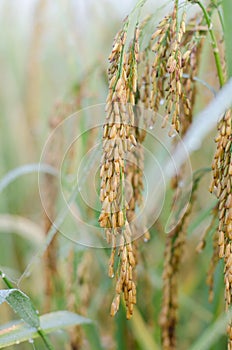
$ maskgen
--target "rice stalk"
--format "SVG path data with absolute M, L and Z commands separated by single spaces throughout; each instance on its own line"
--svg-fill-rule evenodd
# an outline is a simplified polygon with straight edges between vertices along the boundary
M 138 128 L 139 122 L 139 112 L 134 112 L 133 107 L 136 103 L 137 83 L 137 67 L 139 59 L 139 29 L 137 25 L 134 32 L 134 37 L 126 53 L 125 48 L 128 22 L 125 22 L 124 27 L 117 35 L 114 41 L 112 52 L 109 58 L 111 64 L 108 72 L 109 78 L 109 93 L 107 98 L 106 111 L 107 115 L 103 135 L 103 154 L 100 173 L 101 179 L 101 188 L 100 197 L 102 204 L 102 211 L 99 220 L 100 226 L 105 228 L 106 236 L 108 242 L 112 247 L 108 273 L 110 277 L 114 277 L 115 271 L 116 256 L 118 256 L 118 261 L 116 269 L 116 279 L 115 296 L 111 306 L 111 315 L 114 316 L 119 309 L 120 299 L 122 293 L 126 304 L 128 320 L 133 312 L 133 306 L 136 302 L 136 285 L 135 281 L 136 277 L 135 271 L 137 251 L 137 243 L 133 242 L 133 238 L 136 234 L 137 229 L 132 222 L 134 218 L 135 208 L 142 203 L 143 177 L 143 153 L 140 144 L 142 137 Z M 127 191 L 132 187 L 132 193 Z
M 47 312 L 51 310 L 52 297 L 55 291 L 54 281 L 58 278 L 57 259 L 57 252 L 58 246 L 57 239 L 57 235 L 54 235 L 44 254 L 45 270 L 45 294 L 44 311 Z M 58 191 L 58 187 L 57 178 L 50 174 L 45 174 L 43 177 L 43 187 L 46 188 L 46 194 L 44 199 L 46 204 L 45 208 L 43 225 L 46 236 L 47 235 L 52 226 L 56 216 L 56 207 L 55 205 L 57 201 Z M 57 136 L 52 146 L 52 148 L 46 156 L 45 162 L 56 169 L 58 167 L 62 153 L 62 136 L 60 132 Z M 60 116 L 55 115 L 51 118 L 50 122 L 50 126 L 51 130 L 55 129 L 61 120 Z
M 193 78 L 197 71 L 197 59 L 201 51 L 201 47 L 196 39 L 199 33 L 190 31 L 186 33 L 186 15 L 184 11 L 179 25 L 177 21 L 178 2 L 175 2 L 173 13 L 160 22 L 157 29 L 152 38 L 157 40 L 152 49 L 156 54 L 152 72 L 152 99 L 153 103 L 152 108 L 158 111 L 160 107 L 161 98 L 165 99 L 165 106 L 166 114 L 163 125 L 165 127 L 167 122 L 171 119 L 171 129 L 168 134 L 172 136 L 174 132 L 179 132 L 181 136 L 184 136 L 192 122 L 192 112 L 195 101 L 195 84 Z M 168 235 L 166 239 L 163 278 L 163 298 L 160 319 L 163 349 L 169 350 L 176 349 L 176 327 L 178 319 L 178 281 L 180 266 L 185 250 L 185 245 L 189 216 L 193 206 L 195 196 L 192 196 L 191 201 L 182 219 Z M 181 191 L 180 184 L 183 180 L 185 170 L 183 166 L 179 174 L 172 179 L 171 183 L 174 190 L 174 203 L 178 201 Z M 183 73 L 188 73 L 188 79 L 183 79 Z

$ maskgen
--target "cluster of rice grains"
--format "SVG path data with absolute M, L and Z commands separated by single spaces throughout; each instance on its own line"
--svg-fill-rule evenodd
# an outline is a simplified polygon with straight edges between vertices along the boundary
M 177 5 L 175 4 L 173 12 L 171 15 L 165 17 L 159 24 L 157 29 L 152 36 L 152 45 L 151 49 L 156 54 L 153 62 L 151 75 L 152 83 L 152 89 L 150 107 L 155 111 L 159 110 L 161 101 L 165 98 L 165 107 L 166 115 L 164 121 L 164 125 L 171 118 L 172 129 L 170 131 L 171 135 L 173 130 L 180 131 L 181 115 L 180 109 L 182 105 L 185 114 L 185 118 L 188 119 L 191 107 L 189 97 L 187 93 L 190 89 L 184 91 L 183 87 L 187 82 L 186 78 L 183 78 L 183 73 L 189 66 L 190 55 L 195 44 L 191 41 L 186 43 L 185 37 L 187 36 L 185 27 L 186 13 L 183 12 L 180 24 L 177 21 Z
M 109 263 L 109 277 L 116 277 L 115 295 L 111 308 L 111 316 L 115 315 L 119 308 L 120 300 L 123 294 L 126 306 L 128 319 L 132 316 L 133 307 L 136 302 L 136 267 L 138 256 L 136 237 L 143 235 L 145 242 L 149 237 L 149 233 L 135 225 L 134 221 L 136 207 L 141 205 L 143 198 L 143 166 L 144 160 L 142 144 L 147 132 L 139 128 L 140 122 L 147 127 L 148 122 L 140 111 L 140 107 L 151 110 L 155 119 L 156 112 L 165 113 L 163 125 L 172 124 L 168 131 L 169 137 L 178 133 L 183 137 L 191 124 L 196 93 L 195 80 L 203 42 L 207 32 L 201 12 L 186 23 L 186 11 L 179 12 L 178 1 L 175 1 L 172 12 L 160 21 L 154 33 L 149 38 L 147 46 L 140 48 L 148 23 L 152 23 L 152 15 L 140 25 L 136 25 L 132 42 L 127 44 L 129 18 L 124 23 L 123 29 L 116 35 L 110 56 L 109 79 L 109 90 L 106 106 L 106 120 L 103 130 L 103 152 L 100 171 L 101 183 L 100 199 L 102 203 L 102 209 L 99 219 L 100 226 L 104 228 L 107 240 L 112 248 Z M 219 135 L 216 140 L 218 146 L 214 163 L 214 180 L 212 188 L 216 189 L 220 204 L 214 208 L 212 222 L 207 232 L 215 226 L 217 212 L 219 209 L 219 229 L 214 236 L 214 252 L 207 278 L 212 300 L 213 290 L 213 273 L 217 260 L 217 238 L 219 247 L 219 256 L 225 258 L 225 295 L 227 307 L 231 304 L 232 278 L 232 212 L 231 177 L 232 173 L 231 154 L 231 114 L 229 111 L 219 125 Z M 185 245 L 187 228 L 195 196 L 192 197 L 183 218 L 167 236 L 164 261 L 163 284 L 163 298 L 160 319 L 163 350 L 176 350 L 176 338 L 175 331 L 178 318 L 178 287 L 179 271 Z M 178 198 L 185 168 L 183 167 L 172 182 L 175 203 Z M 228 330 L 232 348 L 232 323 Z M 203 238 L 197 250 L 202 250 L 204 245 Z M 194 188 L 194 192 L 197 188 L 198 179 Z
M 225 293 L 226 311 L 231 306 L 232 300 L 232 154 L 231 150 L 232 144 L 232 121 L 231 110 L 229 110 L 218 124 L 218 134 L 216 138 L 217 148 L 214 159 L 213 166 L 213 172 L 214 178 L 211 187 L 211 191 L 215 191 L 219 201 L 218 208 L 219 225 L 218 230 L 218 250 L 219 258 L 224 258 L 225 265 L 224 270 Z M 228 334 L 228 349 L 232 350 L 232 319 L 228 326 L 227 332 Z
M 111 306 L 111 316 L 115 315 L 119 308 L 121 294 L 123 294 L 127 310 L 127 318 L 129 319 L 133 312 L 133 306 L 136 302 L 135 268 L 136 262 L 136 245 L 133 241 L 135 227 L 133 224 L 134 213 L 136 205 L 141 203 L 141 191 L 143 187 L 141 166 L 142 158 L 141 150 L 138 144 L 138 129 L 135 125 L 135 114 L 133 108 L 135 101 L 135 96 L 137 89 L 137 67 L 139 56 L 138 52 L 139 50 L 138 42 L 139 34 L 139 30 L 136 26 L 133 40 L 127 51 L 125 50 L 127 21 L 126 20 L 124 27 L 117 35 L 115 39 L 112 52 L 109 58 L 111 64 L 109 70 L 109 93 L 107 98 L 106 111 L 107 115 L 103 133 L 103 153 L 100 172 L 101 180 L 101 186 L 100 199 L 102 203 L 102 211 L 99 220 L 100 226 L 105 228 L 106 237 L 108 242 L 112 247 L 109 265 L 109 276 L 113 278 L 115 274 L 115 260 L 117 259 L 115 296 Z
M 171 130 L 168 132 L 171 137 L 176 131 L 183 137 L 192 122 L 192 112 L 195 100 L 195 85 L 193 79 L 197 71 L 197 59 L 201 51 L 204 34 L 197 30 L 196 24 L 193 31 L 191 27 L 186 31 L 186 15 L 184 11 L 179 23 L 177 21 L 177 4 L 175 4 L 172 15 L 166 17 L 159 23 L 158 28 L 151 38 L 156 41 L 151 48 L 156 54 L 152 69 L 152 91 L 151 106 L 155 111 L 159 110 L 159 105 L 163 98 L 166 114 L 164 121 L 164 127 L 167 121 L 171 120 Z M 178 318 L 178 278 L 181 261 L 184 251 L 189 216 L 191 212 L 194 197 L 193 194 L 191 200 L 183 218 L 167 236 L 166 241 L 164 266 L 163 277 L 163 298 L 160 319 L 163 349 L 167 350 L 176 349 L 176 338 L 175 331 Z M 172 179 L 172 185 L 174 192 L 174 204 L 178 201 L 179 193 L 181 192 L 179 187 L 183 179 L 184 169 L 183 166 L 178 175 Z M 196 190 L 197 186 L 193 189 Z
M 196 68 L 197 42 L 192 37 L 186 45 L 189 34 L 185 29 L 186 15 L 184 11 L 179 24 L 177 20 L 177 4 L 175 4 L 173 12 L 160 22 L 148 45 L 145 50 L 139 53 L 139 40 L 140 30 L 146 26 L 147 19 L 141 24 L 140 28 L 136 26 L 133 40 L 125 51 L 128 22 L 128 18 L 122 28 L 116 36 L 110 57 L 109 78 L 109 91 L 106 107 L 106 120 L 103 133 L 103 153 L 100 172 L 101 180 L 100 199 L 102 203 L 102 210 L 99 220 L 100 226 L 105 228 L 106 238 L 112 246 L 112 251 L 109 263 L 109 276 L 114 277 L 115 256 L 119 256 L 116 274 L 116 294 L 111 307 L 111 315 L 115 315 L 119 308 L 121 292 L 123 293 L 127 308 L 127 318 L 131 317 L 136 298 L 135 274 L 136 256 L 136 242 L 132 241 L 136 235 L 136 228 L 133 222 L 136 206 L 142 204 L 143 176 L 143 154 L 141 145 L 147 132 L 138 128 L 140 115 L 139 108 L 133 109 L 134 105 L 152 109 L 155 113 L 159 110 L 161 98 L 166 100 L 165 107 L 167 113 L 165 120 L 171 119 L 172 129 L 170 135 L 175 130 L 183 135 L 191 122 L 191 103 L 194 99 L 193 94 L 193 73 Z M 140 79 L 138 76 L 138 66 L 139 62 L 143 68 Z M 150 64 L 149 52 L 153 51 L 152 58 L 153 62 Z M 146 241 L 150 237 L 147 231 L 144 237 Z M 183 73 L 187 73 L 187 79 L 183 77 Z

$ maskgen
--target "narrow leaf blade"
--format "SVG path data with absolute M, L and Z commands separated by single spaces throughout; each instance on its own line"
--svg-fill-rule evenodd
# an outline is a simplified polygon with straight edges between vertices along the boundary
M 37 338 L 39 336 L 36 329 L 21 321 L 15 321 L 0 327 L 0 349 L 27 341 L 31 339 Z M 86 324 L 92 323 L 90 320 L 74 313 L 66 311 L 59 311 L 43 315 L 39 318 L 40 320 L 41 329 L 43 329 L 44 333 L 47 334 L 60 329 L 77 325 Z
M 37 328 L 40 326 L 39 317 L 33 304 L 28 296 L 19 290 L 15 289 L 11 289 L 13 290 L 8 290 L 11 292 L 7 295 L 6 300 L 7 302 L 12 308 L 19 316 L 25 322 L 32 327 Z
M 38 315 L 34 306 L 29 297 L 18 289 L 3 289 L 5 290 L 0 290 L 0 306 L 3 302 L 7 302 L 11 307 L 14 311 L 14 312 L 18 314 L 21 319 L 32 327 L 38 328 L 40 326 L 39 319 Z

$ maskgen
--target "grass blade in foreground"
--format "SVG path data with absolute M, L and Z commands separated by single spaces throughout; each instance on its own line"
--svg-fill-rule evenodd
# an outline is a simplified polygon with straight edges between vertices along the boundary
M 21 321 L 15 321 L 0 327 L 0 349 L 10 346 L 39 337 L 37 329 L 30 326 Z M 91 320 L 74 313 L 66 311 L 59 311 L 43 315 L 39 318 L 40 322 L 41 328 L 45 334 L 47 334 L 60 329 L 76 325 L 85 324 L 91 323 Z
M 22 319 L 30 326 L 38 329 L 40 325 L 39 320 L 39 318 L 35 308 L 31 301 L 29 297 L 19 290 L 15 289 L 8 289 L 4 290 L 0 290 L 0 304 L 1 304 L 6 301 L 19 316 Z
M 147 326 L 144 321 L 140 313 L 137 308 L 134 311 L 134 313 L 133 317 L 130 321 L 130 327 L 133 334 L 135 338 L 140 345 L 143 350 L 151 350 L 149 349 L 155 350 L 159 350 L 160 348 L 151 335 L 147 328 Z

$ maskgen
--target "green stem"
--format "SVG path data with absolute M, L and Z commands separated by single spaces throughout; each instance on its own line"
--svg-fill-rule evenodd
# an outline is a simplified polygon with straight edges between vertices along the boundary
M 217 0 L 212 0 L 212 5 L 216 10 L 217 11 L 221 26 L 223 30 L 223 32 L 225 31 L 224 22 L 224 21 L 220 8 L 221 3 L 220 5 Z
M 49 341 L 44 332 L 42 329 L 38 329 L 37 331 L 43 341 L 46 346 L 48 350 L 54 350 L 53 346 L 52 345 Z
M 217 6 L 217 11 L 221 26 L 222 26 L 223 32 L 225 32 L 225 28 L 224 21 L 222 15 L 222 14 L 219 8 Z
M 232 5 L 232 1 L 230 0 L 223 0 L 222 3 L 223 14 L 224 22 L 224 37 L 226 52 L 227 75 L 227 79 L 228 78 L 232 77 L 232 51 L 231 32 L 231 17 Z
M 220 59 L 219 50 L 217 44 L 216 38 L 214 32 L 212 28 L 212 23 L 210 18 L 204 6 L 200 1 L 196 1 L 196 2 L 200 7 L 202 10 L 207 24 L 212 42 L 213 54 L 214 54 L 215 62 L 219 79 L 220 85 L 221 88 L 224 84 L 225 83 L 224 76 Z
M 13 285 L 11 283 L 7 278 L 3 272 L 1 271 L 0 270 L 0 275 L 8 288 L 10 289 L 14 289 Z

